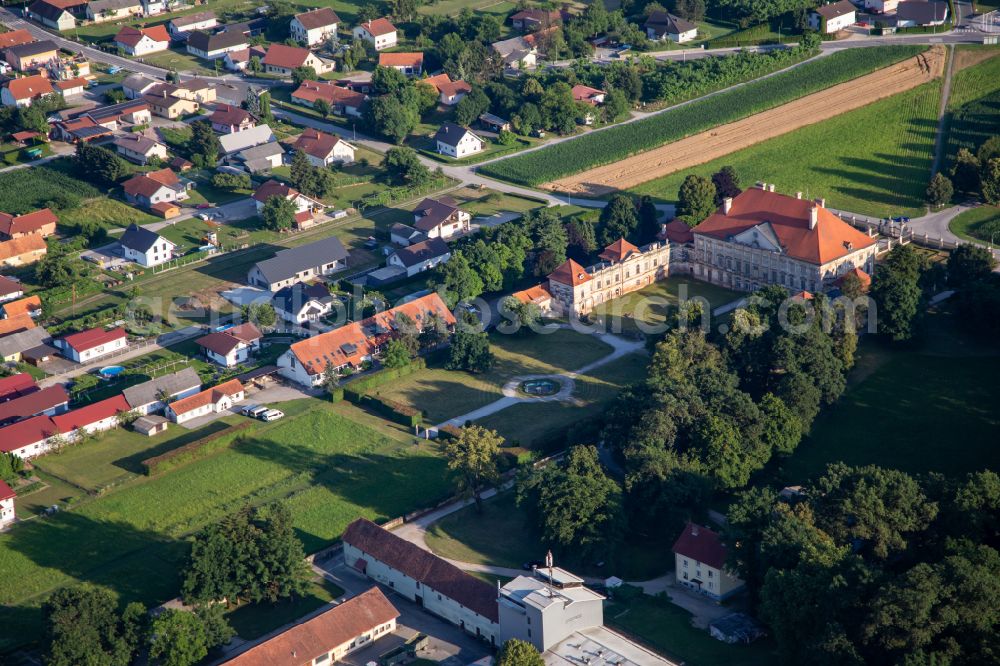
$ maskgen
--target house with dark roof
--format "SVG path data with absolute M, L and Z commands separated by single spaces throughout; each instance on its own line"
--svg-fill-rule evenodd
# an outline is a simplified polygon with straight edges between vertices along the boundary
M 518 30 L 527 31 L 532 31 L 551 27 L 561 25 L 562 21 L 562 13 L 558 10 L 548 10 L 537 8 L 529 8 L 518 11 L 509 17 L 513 28 Z
M 439 129 L 434 136 L 437 152 L 442 155 L 446 155 L 456 159 L 460 159 L 481 152 L 485 147 L 485 141 L 474 133 L 468 128 L 447 121 Z
M 212 362 L 227 368 L 234 367 L 249 360 L 251 354 L 259 350 L 261 340 L 263 336 L 260 330 L 252 323 L 247 322 L 222 331 L 216 331 L 195 340 L 196 344 L 203 349 L 207 359 Z
M 187 52 L 204 59 L 212 60 L 224 57 L 227 52 L 240 50 L 249 48 L 248 38 L 241 31 L 230 31 L 211 33 L 198 30 L 189 33 L 186 44 Z
M 942 0 L 902 0 L 897 5 L 895 17 L 895 28 L 902 28 L 924 26 L 941 26 L 947 21 L 949 12 L 949 3 Z
M 40 326 L 35 326 L 29 314 L 2 320 L 4 323 L 13 321 L 22 326 L 20 330 L 3 334 L 0 338 L 0 358 L 5 362 L 12 363 L 26 361 L 36 365 L 49 359 L 57 351 L 51 346 L 52 340 L 51 336 L 45 328 Z
M 45 40 L 26 43 L 10 47 L 3 51 L 4 60 L 16 70 L 23 72 L 40 67 L 57 57 L 59 48 L 52 40 Z
M 280 197 L 292 202 L 295 208 L 295 223 L 298 228 L 304 228 L 311 225 L 313 215 L 323 209 L 322 203 L 303 194 L 286 183 L 272 179 L 259 186 L 252 197 L 255 203 L 258 213 L 262 213 L 269 199 L 276 197 Z
M 299 282 L 290 286 L 282 288 L 275 293 L 272 299 L 272 304 L 277 315 L 286 321 L 300 325 L 312 321 L 316 321 L 330 313 L 333 309 L 334 299 L 327 287 L 322 284 L 309 284 Z
M 248 273 L 248 284 L 275 292 L 284 287 L 300 282 L 306 282 L 335 273 L 347 267 L 348 253 L 339 239 L 334 236 L 308 244 L 278 251 L 273 258 L 261 261 L 254 265 Z
M 256 126 L 257 122 L 255 117 L 247 111 L 237 106 L 233 106 L 228 104 L 217 104 L 213 112 L 209 117 L 213 130 L 222 134 L 228 134 L 242 131 L 250 129 Z
M 691 41 L 697 38 L 697 27 L 694 23 L 664 11 L 653 11 L 644 23 L 644 27 L 648 38 L 655 41 L 663 41 L 668 40 L 680 43 Z
M 168 26 L 169 32 L 175 37 L 182 37 L 193 31 L 205 31 L 213 29 L 219 24 L 216 15 L 211 11 L 203 11 L 174 18 L 169 21 Z
M 0 276 L 0 303 L 22 297 L 25 289 L 21 283 L 6 276 Z
M 176 244 L 154 232 L 132 223 L 125 231 L 120 240 L 124 258 L 145 267 L 153 267 L 170 261 L 173 257 L 173 251 L 176 247 Z
M 301 666 L 305 664 L 334 664 L 350 653 L 369 647 L 376 641 L 392 633 L 396 627 L 396 619 L 401 615 L 379 588 L 374 587 L 274 636 L 223 662 L 230 666 Z
M 400 223 L 395 223 L 390 228 L 390 239 L 392 243 L 404 247 L 426 240 L 427 236 L 422 232 L 411 226 Z
M 373 20 L 361 23 L 353 28 L 353 38 L 360 39 L 371 42 L 377 52 L 378 51 L 396 46 L 398 40 L 396 27 L 386 18 L 378 18 Z
M 488 583 L 465 572 L 452 564 L 366 519 L 361 518 L 348 525 L 342 536 L 344 558 L 347 565 L 371 579 L 392 588 L 394 592 L 420 605 L 426 610 L 495 646 L 499 643 L 499 613 L 496 588 Z
M 166 145 L 154 139 L 139 133 L 130 133 L 117 136 L 113 142 L 117 152 L 124 158 L 136 164 L 145 165 L 154 160 L 166 161 L 168 154 Z
M 443 196 L 438 198 L 426 198 L 414 208 L 414 220 L 413 227 L 424 234 L 429 238 L 438 238 L 447 239 L 470 232 L 471 214 L 460 209 L 456 200 L 448 196 Z
M 334 163 L 349 164 L 354 162 L 356 148 L 338 136 L 307 127 L 296 139 L 291 145 L 292 151 L 301 150 L 305 153 L 311 164 L 318 167 L 326 167 Z
M 328 41 L 336 37 L 338 26 L 340 20 L 336 13 L 330 7 L 324 7 L 295 15 L 290 21 L 290 34 L 291 38 L 309 47 Z
M 675 574 L 677 583 L 700 594 L 707 596 L 717 601 L 721 601 L 740 591 L 744 586 L 744 582 L 730 572 L 726 564 L 727 550 L 718 533 L 708 528 L 689 522 L 673 545 L 672 550 L 675 556 Z
M 832 3 L 822 5 L 812 10 L 809 17 L 811 28 L 825 34 L 832 34 L 848 28 L 856 22 L 856 7 L 848 0 L 840 0 Z
M 25 11 L 27 17 L 47 27 L 61 31 L 71 29 L 77 25 L 77 20 L 85 20 L 86 14 L 87 0 L 36 0 L 29 5 Z
M 285 148 L 276 141 L 265 143 L 247 148 L 237 153 L 225 157 L 224 162 L 230 166 L 243 169 L 253 174 L 267 172 L 282 165 L 284 160 Z
M 71 334 L 55 340 L 54 345 L 65 357 L 78 363 L 86 363 L 124 349 L 128 346 L 128 337 L 124 328 L 118 327 L 112 329 L 94 328 Z
M 201 390 L 201 380 L 194 368 L 188 367 L 177 372 L 162 376 L 124 389 L 122 393 L 129 405 L 129 409 L 144 415 L 152 414 L 161 410 L 170 402 L 193 395 Z
M 27 393 L 19 397 L 14 398 L 0 404 L 0 425 L 6 425 L 13 422 L 39 415 L 53 416 L 65 412 L 68 408 L 69 396 L 62 384 L 55 385 Z
M 406 277 L 411 277 L 425 271 L 430 270 L 448 261 L 451 257 L 451 252 L 447 243 L 440 238 L 434 237 L 396 250 L 387 258 L 386 265 L 392 267 L 398 267 L 404 269 Z

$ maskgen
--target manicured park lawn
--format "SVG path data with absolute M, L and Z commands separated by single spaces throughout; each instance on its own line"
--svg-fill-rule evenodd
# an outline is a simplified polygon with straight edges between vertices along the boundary
M 996 242 L 1000 237 L 1000 207 L 985 205 L 966 211 L 953 218 L 949 224 L 949 229 L 961 238 L 968 240 L 976 240 L 990 242 Z
M 647 182 L 632 189 L 637 194 L 649 194 L 659 201 L 674 202 L 681 182 L 690 172 L 706 177 L 728 164 L 735 168 L 744 186 L 760 181 L 772 183 L 783 193 L 801 191 L 811 197 L 825 197 L 828 207 L 876 217 L 904 215 L 915 217 L 922 214 L 927 180 L 931 165 L 941 82 L 935 81 L 826 121 L 794 131 L 699 166 Z M 892 118 L 893 122 L 887 125 L 884 118 Z
M 606 325 L 611 332 L 641 330 L 645 328 L 644 332 L 655 333 L 663 326 L 669 314 L 675 311 L 680 299 L 704 298 L 708 304 L 707 310 L 712 310 L 742 297 L 743 294 L 684 276 L 676 276 L 653 284 L 639 291 L 634 292 L 600 305 L 596 308 L 593 317 L 606 321 Z M 639 328 L 640 321 L 644 327 Z
M 0 622 L 5 628 L 0 650 L 39 636 L 37 608 L 52 589 L 79 581 L 91 581 L 109 586 L 127 600 L 139 600 L 150 604 L 164 601 L 178 593 L 178 571 L 187 552 L 184 537 L 246 503 L 285 500 L 293 512 L 296 530 L 309 553 L 336 539 L 347 524 L 359 516 L 382 520 L 438 501 L 450 492 L 450 483 L 436 445 L 425 443 L 415 446 L 402 433 L 397 439 L 347 418 L 330 403 L 311 399 L 286 403 L 281 407 L 289 417 L 273 424 L 259 424 L 229 448 L 154 478 L 137 478 L 118 489 L 52 517 L 30 521 L 0 536 L 0 570 L 6 572 L 0 583 Z M 103 475 L 109 463 L 97 461 L 91 466 Z

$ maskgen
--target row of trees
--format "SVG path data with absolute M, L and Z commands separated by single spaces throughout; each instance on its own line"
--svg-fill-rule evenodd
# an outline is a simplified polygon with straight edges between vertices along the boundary
M 954 190 L 967 195 L 977 196 L 986 202 L 995 205 L 1000 205 L 1000 135 L 995 135 L 984 141 L 974 153 L 968 149 L 962 148 L 958 152 L 950 172 L 951 180 Z M 947 203 L 949 197 L 939 203 Z M 929 189 L 928 196 L 929 200 L 931 193 Z M 937 203 L 933 199 L 930 203 Z

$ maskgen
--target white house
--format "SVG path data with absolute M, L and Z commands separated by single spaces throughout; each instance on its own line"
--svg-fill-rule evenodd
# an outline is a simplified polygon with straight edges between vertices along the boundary
M 300 67 L 310 67 L 318 74 L 323 74 L 334 70 L 335 65 L 332 61 L 324 60 L 307 49 L 278 43 L 270 45 L 262 62 L 265 73 L 283 76 L 291 76 L 294 70 Z
M 232 379 L 217 386 L 207 389 L 188 397 L 177 400 L 167 405 L 165 409 L 165 415 L 174 422 L 180 424 L 213 413 L 221 413 L 229 410 L 245 398 L 245 389 L 239 380 Z
M 434 138 L 438 153 L 459 159 L 481 152 L 485 146 L 485 141 L 473 133 L 470 129 L 448 122 L 441 125 Z
M 87 5 L 87 19 L 94 23 L 99 23 L 123 19 L 144 14 L 140 0 L 91 0 Z
M 717 533 L 710 529 L 693 523 L 688 523 L 674 544 L 672 549 L 675 555 L 675 576 L 677 583 L 694 591 L 707 596 L 717 601 L 722 601 L 743 588 L 744 582 L 730 572 L 726 567 L 727 550 Z
M 194 184 L 189 181 L 182 181 L 169 167 L 137 175 L 124 182 L 123 189 L 127 201 L 148 208 L 157 203 L 166 203 L 182 201 L 189 198 L 188 187 Z
M 948 2 L 940 0 L 919 1 L 913 0 L 903 0 L 898 3 L 896 13 L 896 27 L 901 28 L 923 26 L 939 26 L 944 24 L 948 17 L 949 9 Z
M 308 46 L 312 46 L 326 42 L 336 37 L 338 26 L 340 19 L 331 8 L 326 7 L 297 14 L 290 20 L 290 34 L 291 38 Z
M 440 264 L 447 262 L 452 257 L 448 244 L 439 238 L 432 238 L 396 250 L 387 258 L 387 265 L 402 268 L 406 271 L 407 277 L 411 277 L 425 271 L 430 270 Z
M 426 84 L 432 86 L 439 94 L 439 102 L 448 106 L 454 106 L 471 91 L 471 86 L 466 82 L 462 80 L 452 81 L 447 73 L 443 73 L 420 80 L 420 83 Z
M 129 409 L 143 415 L 148 415 L 162 410 L 168 402 L 196 394 L 201 390 L 201 381 L 196 371 L 189 366 L 180 371 L 152 379 L 146 382 L 123 389 L 122 393 L 129 405 Z
M 138 56 L 168 50 L 170 39 L 166 26 L 160 25 L 151 27 L 139 29 L 129 26 L 123 26 L 116 35 L 113 43 L 131 56 Z
M 234 132 L 220 136 L 219 141 L 223 149 L 223 155 L 229 155 L 241 152 L 249 148 L 269 143 L 276 140 L 274 133 L 267 124 L 259 124 L 254 127 L 237 132 Z
M 148 91 L 158 85 L 160 82 L 146 77 L 140 74 L 131 74 L 122 81 L 122 89 L 127 99 L 139 99 Z
M 129 406 L 123 395 L 119 394 L 89 405 L 50 417 L 57 432 L 70 441 L 77 440 L 77 433 L 83 432 L 89 434 L 110 430 L 120 425 L 118 418 L 120 414 L 130 411 Z
M 353 30 L 353 35 L 355 39 L 362 39 L 371 42 L 376 50 L 378 51 L 396 46 L 398 40 L 396 27 L 387 18 L 379 18 L 355 26 Z
M 848 28 L 856 22 L 856 8 L 849 0 L 840 0 L 833 3 L 819 6 L 810 13 L 810 24 L 811 28 L 825 34 L 832 34 Z
M 167 0 L 142 0 L 143 13 L 147 17 L 158 15 L 164 13 L 167 7 Z
M 213 130 L 221 134 L 227 134 L 244 131 L 256 127 L 256 118 L 247 111 L 239 107 L 221 103 L 216 105 L 214 112 L 208 117 Z
M 168 29 L 170 33 L 176 37 L 180 37 L 190 32 L 209 30 L 215 28 L 218 24 L 216 15 L 210 11 L 205 11 L 174 18 L 168 24 Z
M 78 363 L 86 363 L 124 349 L 128 346 L 128 337 L 124 328 L 118 327 L 108 330 L 98 327 L 65 336 L 54 341 L 55 347 L 67 358 Z
M 342 536 L 344 558 L 346 565 L 375 581 L 392 588 L 394 592 L 418 604 L 425 610 L 455 625 L 494 646 L 499 646 L 499 615 L 496 588 L 488 583 L 472 576 L 443 559 L 405 540 L 372 522 L 362 518 L 355 521 L 347 527 Z
M 124 158 L 137 164 L 144 165 L 155 159 L 164 161 L 168 158 L 167 146 L 141 134 L 126 134 L 116 137 L 113 143 L 118 153 Z
M 668 40 L 678 43 L 683 43 L 697 39 L 697 26 L 691 22 L 664 11 L 653 11 L 646 20 L 644 26 L 648 39 L 656 41 L 664 41 Z
M 0 103 L 6 106 L 26 107 L 31 105 L 34 101 L 55 93 L 50 81 L 47 77 L 40 75 L 34 75 L 12 79 L 3 82 L 0 91 Z
M 0 478 L 0 529 L 4 529 L 15 521 L 15 503 L 16 493 Z
M 423 64 L 424 56 L 423 52 L 395 52 L 391 53 L 380 53 L 378 66 L 383 67 L 392 68 L 407 76 L 420 76 L 423 71 Z
M 241 50 L 249 48 L 248 39 L 244 34 L 238 31 L 229 31 L 210 34 L 203 31 L 194 31 L 189 34 L 186 45 L 186 50 L 190 53 L 203 59 L 212 60 L 224 57 L 227 52 Z
M 296 324 L 302 324 L 320 319 L 332 311 L 334 300 L 327 287 L 321 284 L 308 285 L 301 282 L 281 289 L 274 294 L 272 301 L 276 314 L 286 321 Z
M 224 367 L 233 367 L 247 361 L 253 353 L 260 349 L 260 342 L 263 336 L 259 329 L 252 323 L 247 322 L 221 331 L 215 331 L 196 340 L 196 344 L 204 349 L 207 358 L 213 362 Z
M 293 150 L 303 150 L 312 165 L 319 167 L 325 167 L 335 163 L 354 163 L 356 148 L 339 137 L 307 127 L 291 146 Z
M 225 662 L 229 666 L 282 666 L 289 664 L 331 665 L 343 659 L 347 654 L 370 647 L 376 641 L 392 633 L 396 627 L 396 620 L 400 614 L 377 586 L 368 590 L 262 642 Z
M 470 232 L 471 214 L 459 208 L 456 200 L 448 196 L 442 196 L 438 198 L 426 198 L 414 208 L 414 222 L 413 227 L 425 234 L 427 238 L 440 238 L 447 239 Z
M 262 212 L 268 200 L 276 196 L 282 197 L 293 202 L 297 213 L 311 213 L 313 209 L 323 208 L 321 203 L 303 194 L 285 183 L 271 179 L 259 186 L 252 197 L 258 213 Z
M 305 282 L 326 276 L 344 269 L 347 265 L 348 253 L 339 239 L 333 236 L 301 246 L 278 251 L 273 258 L 261 261 L 254 265 L 248 273 L 248 284 L 275 292 L 284 287 L 290 286 L 298 282 Z
M 865 0 L 864 5 L 865 9 L 870 12 L 882 14 L 895 11 L 899 3 L 899 0 Z
M 171 261 L 176 244 L 154 232 L 131 223 L 122 236 L 120 241 L 125 259 L 147 268 Z

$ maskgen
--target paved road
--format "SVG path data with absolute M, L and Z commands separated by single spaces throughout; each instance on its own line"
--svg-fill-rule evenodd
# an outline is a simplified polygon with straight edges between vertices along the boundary
M 53 154 L 39 159 L 28 162 L 0 168 L 0 173 L 12 171 L 29 167 L 41 166 L 49 162 L 59 158 L 74 154 L 75 150 L 73 145 L 57 143 L 53 149 Z

